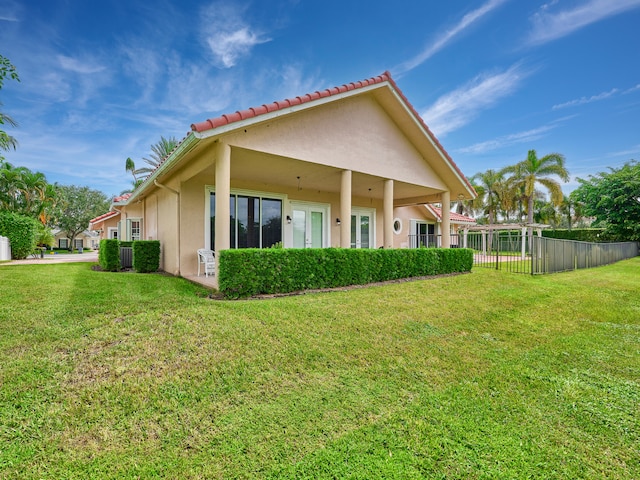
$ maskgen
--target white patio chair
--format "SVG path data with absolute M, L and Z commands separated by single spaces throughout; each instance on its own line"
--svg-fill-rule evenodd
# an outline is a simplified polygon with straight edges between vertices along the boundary
M 207 249 L 197 249 L 198 259 L 198 276 L 200 276 L 201 265 L 204 265 L 204 271 L 206 278 L 210 274 L 215 276 L 215 255 L 214 251 Z

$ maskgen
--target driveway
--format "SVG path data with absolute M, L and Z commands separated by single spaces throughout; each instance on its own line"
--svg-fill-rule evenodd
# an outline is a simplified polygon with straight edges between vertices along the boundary
M 60 263 L 83 262 L 87 262 L 98 263 L 98 252 L 86 252 L 88 253 L 76 254 L 45 254 L 43 259 L 39 257 L 35 258 L 29 258 L 22 260 L 14 260 L 7 262 L 0 262 L 0 266 L 7 265 L 34 264 L 49 264 Z

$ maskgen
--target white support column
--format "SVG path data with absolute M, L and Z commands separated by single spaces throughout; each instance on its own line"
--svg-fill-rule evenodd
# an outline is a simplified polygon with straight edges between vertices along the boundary
M 383 248 L 388 249 L 393 248 L 393 208 L 394 186 L 394 181 L 389 179 L 384 181 L 383 200 Z
M 463 231 L 463 248 L 468 248 L 468 232 L 469 232 L 468 228 L 465 228 Z
M 527 233 L 527 229 L 526 227 L 522 227 L 521 231 L 522 235 L 521 246 L 521 259 L 525 260 L 526 253 Z
M 345 248 L 350 248 L 351 244 L 351 221 L 352 199 L 352 171 L 348 170 L 343 170 L 341 177 L 340 206 L 340 218 L 341 222 L 340 229 L 340 247 Z
M 442 219 L 441 225 L 442 233 L 442 248 L 450 248 L 451 240 L 450 234 L 451 230 L 450 221 L 450 207 L 451 209 L 450 192 L 445 190 L 442 194 L 442 207 L 441 205 Z
M 215 248 L 217 252 L 230 248 L 230 174 L 231 150 L 228 144 L 220 142 L 217 146 L 215 161 L 215 193 L 216 197 L 215 208 Z M 217 263 L 220 256 L 216 255 Z

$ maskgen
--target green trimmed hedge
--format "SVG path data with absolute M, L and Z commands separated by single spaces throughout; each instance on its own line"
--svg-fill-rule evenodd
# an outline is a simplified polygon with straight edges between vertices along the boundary
M 285 293 L 310 289 L 331 288 L 352 285 L 361 285 L 375 282 L 414 277 L 470 271 L 473 264 L 473 252 L 469 249 L 356 249 L 329 248 L 325 249 L 232 249 L 219 252 L 219 290 L 226 298 L 238 298 L 261 294 Z
M 160 255 L 160 242 L 156 240 L 140 240 L 132 242 L 133 254 L 133 267 L 136 272 L 141 273 L 146 273 L 155 272 L 159 269 Z
M 104 239 L 100 241 L 100 245 L 98 259 L 100 265 L 103 270 L 114 272 L 120 270 L 120 250 L 119 241 L 116 239 Z
M 563 229 L 549 230 L 543 230 L 542 236 L 548 238 L 560 239 L 598 243 L 599 242 L 606 242 L 617 241 L 619 240 L 606 233 L 604 228 L 586 228 L 584 229 L 575 229 L 567 230 Z
M 33 252 L 36 246 L 40 228 L 37 220 L 8 211 L 0 211 L 0 235 L 8 238 L 11 246 L 11 254 L 13 259 L 23 259 Z

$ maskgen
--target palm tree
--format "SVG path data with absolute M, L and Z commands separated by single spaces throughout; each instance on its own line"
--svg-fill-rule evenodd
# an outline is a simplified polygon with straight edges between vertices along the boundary
M 16 139 L 0 129 L 0 149 L 7 151 L 11 149 L 16 150 L 18 143 Z M 17 128 L 18 124 L 10 116 L 0 112 L 0 125 L 7 124 Z M 2 102 L 0 102 L 0 107 L 2 107 Z
M 536 188 L 537 183 L 543 186 L 551 193 L 551 202 L 557 206 L 561 204 L 563 199 L 563 195 L 560 183 L 552 177 L 556 176 L 566 183 L 569 179 L 569 174 L 565 167 L 565 161 L 564 156 L 558 153 L 551 153 L 539 159 L 535 150 L 529 150 L 527 158 L 513 166 L 507 167 L 501 172 L 514 174 L 511 180 L 514 187 L 522 189 L 523 196 L 527 204 L 527 221 L 531 224 L 534 220 L 534 204 Z
M 569 231 L 572 229 L 574 219 L 577 223 L 582 217 L 582 204 L 576 201 L 569 196 L 564 196 L 562 203 L 560 206 L 560 212 L 562 216 L 566 219 Z
M 143 158 L 143 161 L 149 165 L 149 167 L 143 167 L 138 170 L 137 173 L 146 174 L 146 177 L 157 168 L 171 152 L 175 149 L 178 144 L 178 140 L 174 137 L 165 138 L 162 135 L 160 141 L 155 144 L 151 145 L 152 152 L 150 156 L 152 158 Z
M 136 168 L 135 163 L 131 158 L 127 158 L 125 164 L 125 170 L 131 173 L 134 179 L 132 185 L 134 190 L 151 174 L 178 145 L 178 141 L 175 137 L 165 138 L 162 135 L 160 141 L 151 146 L 152 153 L 149 158 L 142 158 L 150 166 L 146 167 Z M 126 190 L 125 193 L 129 193 L 130 190 Z
M 490 169 L 485 172 L 476 173 L 470 180 L 472 183 L 484 208 L 484 212 L 488 217 L 489 224 L 495 224 L 498 210 L 501 206 L 503 201 L 502 198 L 505 184 L 503 173 Z

